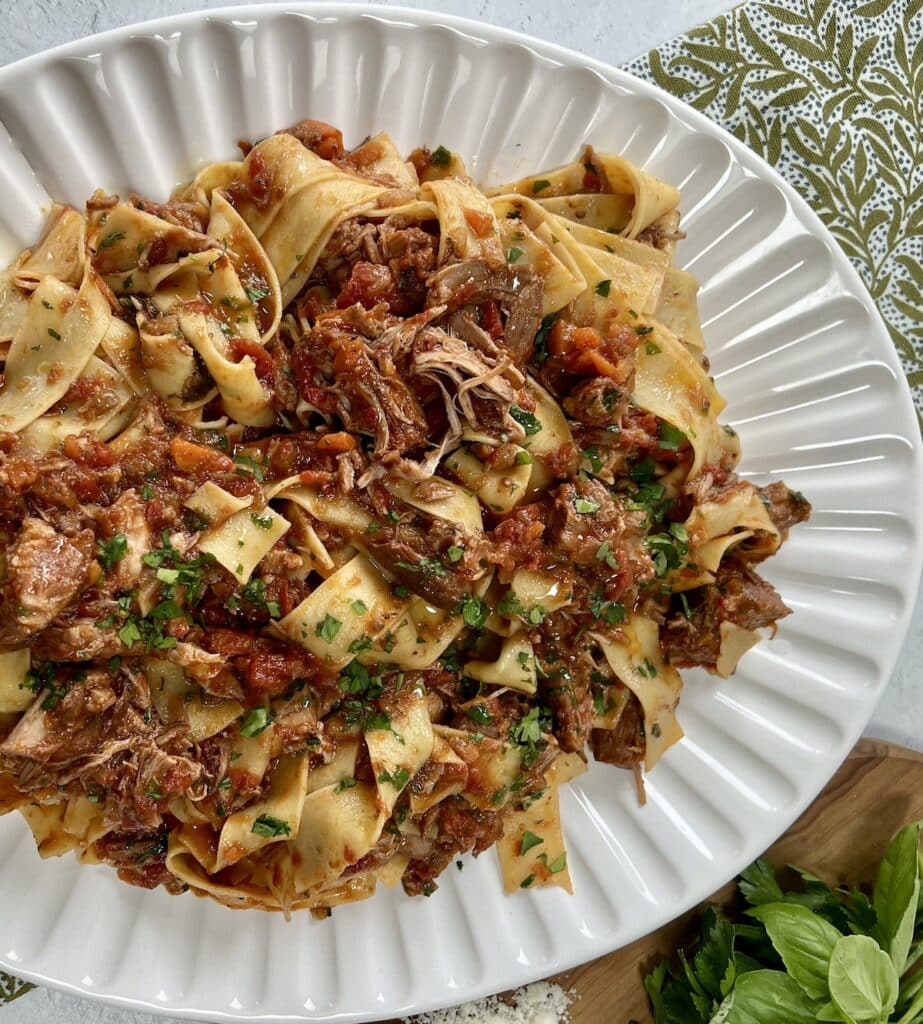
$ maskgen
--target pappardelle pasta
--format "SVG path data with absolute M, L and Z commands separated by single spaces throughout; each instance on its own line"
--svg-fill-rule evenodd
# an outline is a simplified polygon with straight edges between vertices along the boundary
M 335 905 L 371 896 L 379 883 L 430 896 L 442 871 L 464 853 L 497 847 L 507 890 L 570 885 L 558 788 L 586 770 L 587 756 L 644 775 L 679 738 L 680 667 L 700 666 L 723 677 L 788 609 L 755 569 L 811 511 L 806 499 L 777 482 L 762 488 L 737 478 L 738 437 L 718 421 L 725 404 L 709 375 L 692 276 L 675 266 L 680 193 L 622 158 L 586 149 L 573 164 L 485 191 L 473 186 L 458 153 L 420 148 L 406 161 L 384 133 L 348 152 L 335 128 L 308 120 L 245 148 L 244 160 L 209 165 L 165 203 L 95 193 L 85 211 L 55 207 L 43 238 L 0 275 L 0 809 L 21 811 L 44 858 L 74 851 L 83 862 L 114 865 L 123 881 L 209 896 L 229 906 L 328 914 Z

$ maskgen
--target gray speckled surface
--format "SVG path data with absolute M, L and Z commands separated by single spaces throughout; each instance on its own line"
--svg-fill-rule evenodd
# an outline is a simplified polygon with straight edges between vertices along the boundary
M 547 0 L 403 0 L 406 6 L 434 9 L 446 13 L 477 18 L 556 42 L 617 65 L 732 6 L 727 0 L 647 0 L 642 4 L 631 3 L 632 17 L 615 17 L 615 10 L 628 0 L 584 0 L 579 4 Z M 221 0 L 0 0 L 0 64 L 5 64 L 60 43 L 141 20 L 182 12 L 228 6 Z M 917 681 L 923 653 L 923 604 L 919 600 L 897 670 L 866 733 L 917 748 L 923 747 L 923 707 L 919 701 Z M 44 990 L 30 993 L 0 1011 L 0 1024 L 153 1024 L 164 1019 L 125 1012 Z
M 579 6 L 557 0 L 402 0 L 402 6 L 421 8 L 483 20 L 557 42 L 613 64 L 621 63 L 732 6 L 729 0 L 648 0 L 644 4 L 631 3 L 631 18 L 619 18 L 614 15 L 626 0 L 581 0 Z M 228 0 L 0 0 L 3 30 L 0 39 L 0 63 L 6 63 L 57 44 L 138 21 L 184 12 L 229 6 Z

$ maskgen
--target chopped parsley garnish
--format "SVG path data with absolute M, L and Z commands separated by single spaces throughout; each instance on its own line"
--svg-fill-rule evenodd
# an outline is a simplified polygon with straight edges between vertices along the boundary
M 608 297 L 610 293 L 611 283 L 611 279 L 606 279 L 597 283 L 594 290 L 596 294 L 602 297 Z
M 535 336 L 532 360 L 536 365 L 540 365 L 546 361 L 549 355 L 548 348 L 548 339 L 557 317 L 557 313 L 551 313 L 542 318 L 540 329 L 539 329 Z
M 460 651 L 454 644 L 449 646 L 439 659 L 440 663 L 446 671 L 455 674 L 459 674 L 461 670 Z
M 574 501 L 574 506 L 576 513 L 584 515 L 592 515 L 599 511 L 600 505 L 595 501 L 581 497 L 577 497 Z
M 602 459 L 599 454 L 599 450 L 595 445 L 581 451 L 582 459 L 589 464 L 592 473 L 597 474 L 601 472 L 604 464 Z
M 653 332 L 653 327 L 649 326 L 640 326 L 635 328 L 635 331 L 638 337 L 643 337 Z
M 645 540 L 645 546 L 650 550 L 656 574 L 660 578 L 665 577 L 669 571 L 680 568 L 684 563 L 684 558 L 688 551 L 688 535 L 684 526 L 680 523 L 671 523 L 668 531 L 649 535 Z
M 364 633 L 363 635 L 352 641 L 348 648 L 348 653 L 353 654 L 357 654 L 362 653 L 371 649 L 373 645 L 373 639 Z
M 525 614 L 524 609 L 520 601 L 513 591 L 509 591 L 500 602 L 497 607 L 497 612 L 504 617 L 511 617 Z
M 467 717 L 478 725 L 491 725 L 493 722 L 493 717 L 488 710 L 485 704 L 479 703 L 471 706 L 465 709 Z
M 656 468 L 653 458 L 648 457 L 635 463 L 629 470 L 629 477 L 633 480 L 640 483 L 647 483 L 652 479 Z
M 42 704 L 42 709 L 49 710 L 54 708 L 58 702 L 67 692 L 67 685 L 60 686 L 56 680 L 56 665 L 51 662 L 38 663 L 36 662 L 27 673 L 24 680 L 20 687 L 28 689 L 37 694 L 45 690 L 50 690 Z
M 481 597 L 474 595 L 466 595 L 463 599 L 461 606 L 462 618 L 466 625 L 472 628 L 479 629 L 485 625 L 491 613 L 491 609 Z
M 315 630 L 315 635 L 329 644 L 333 642 L 339 633 L 342 626 L 342 622 L 328 613 L 321 622 L 317 623 Z
M 465 551 L 464 547 L 452 545 L 448 548 L 447 553 L 450 562 L 455 563 L 459 562 L 464 557 Z
M 287 836 L 291 834 L 291 827 L 288 823 L 269 815 L 260 815 L 254 822 L 250 831 L 264 838 L 277 838 L 283 836 Z
M 524 856 L 527 852 L 537 846 L 542 844 L 544 840 L 532 832 L 527 830 L 523 834 L 520 846 L 520 856 Z
M 549 864 L 547 854 L 542 854 L 538 855 L 537 860 L 542 862 L 551 875 L 564 871 L 567 865 L 566 854 L 566 851 Z
M 61 341 L 61 336 L 59 332 L 52 328 L 48 328 L 48 333 L 50 337 L 57 341 Z
M 334 792 L 336 793 L 340 793 L 348 789 L 353 788 L 357 785 L 357 781 L 355 778 L 347 776 L 340 780 L 336 786 Z
M 436 577 L 443 577 L 449 574 L 447 569 L 437 560 L 423 557 L 417 564 L 405 561 L 398 561 L 394 563 L 396 567 L 415 573 L 419 572 L 426 573 Z
M 116 244 L 117 242 L 126 238 L 126 233 L 123 231 L 116 231 L 105 236 L 100 243 L 100 248 L 109 248 Z
M 186 599 L 188 603 L 195 604 L 200 600 L 204 592 L 204 568 L 214 563 L 213 557 L 209 554 L 202 554 L 192 557 L 185 556 L 174 548 L 170 540 L 169 531 L 164 530 L 162 537 L 162 547 L 147 552 L 142 558 L 143 565 L 158 570 L 164 568 L 177 571 L 176 577 L 171 571 L 164 577 L 158 573 L 158 577 L 165 585 L 162 589 L 163 596 L 169 600 L 174 596 L 173 587 L 177 584 L 186 587 Z M 162 608 L 159 618 L 182 616 L 183 612 L 178 607 L 175 613 L 169 616 L 164 614 L 168 609 Z
M 523 249 L 514 246 L 509 249 L 507 256 L 507 263 L 514 263 L 518 261 L 523 254 Z
M 547 744 L 542 735 L 543 725 L 550 728 L 550 713 L 547 709 L 540 706 L 534 706 L 521 720 L 509 729 L 509 740 L 521 748 L 521 758 L 523 767 L 527 769 L 534 765 L 539 751 Z
M 119 629 L 117 634 L 119 639 L 124 645 L 130 649 L 134 644 L 142 639 L 140 630 L 137 619 L 131 619 Z
M 259 513 L 253 512 L 250 517 L 252 522 L 261 529 L 268 530 L 273 526 L 273 517 L 270 515 L 260 515 Z
M 109 572 L 124 558 L 128 550 L 128 541 L 124 534 L 120 533 L 105 541 L 99 541 L 97 547 L 97 556 L 105 571 Z
M 517 465 L 530 465 L 534 463 L 534 459 L 528 451 L 522 450 L 516 454 L 515 461 Z
M 540 179 L 533 182 L 532 189 L 532 194 L 537 194 L 550 187 L 552 183 L 546 179 Z
M 520 888 L 524 889 L 529 888 L 534 884 L 535 880 L 535 874 L 531 874 L 524 878 L 520 884 Z
M 235 613 L 240 611 L 242 602 L 258 607 L 264 606 L 271 618 L 279 618 L 282 614 L 281 606 L 278 601 L 266 599 L 266 585 L 264 580 L 260 578 L 254 578 L 244 585 L 239 596 L 235 594 L 224 604 L 228 611 Z M 166 570 L 158 570 L 158 578 L 163 579 L 162 573 Z
M 661 421 L 659 430 L 660 444 L 661 449 L 667 451 L 678 451 L 686 441 L 686 435 L 671 424 L 665 421 Z
M 433 166 L 448 166 L 452 158 L 452 152 L 442 145 L 439 145 L 431 154 L 430 161 Z
M 265 603 L 265 581 L 260 578 L 254 578 L 244 585 L 241 591 L 241 596 L 245 602 L 258 605 Z
M 514 420 L 523 427 L 527 436 L 532 436 L 538 433 L 542 430 L 542 424 L 533 414 L 514 405 L 510 409 L 510 414 Z
M 363 721 L 363 729 L 366 731 L 388 731 L 393 733 L 403 743 L 403 738 L 396 733 L 394 729 L 390 718 L 388 714 L 378 710 L 377 712 L 367 713 Z
M 241 735 L 248 738 L 254 737 L 260 734 L 269 726 L 271 721 L 269 712 L 266 707 L 252 709 L 243 721 L 240 728 Z
M 625 607 L 621 603 L 613 601 L 607 601 L 601 589 L 590 594 L 589 599 L 590 612 L 596 620 L 602 621 L 609 625 L 616 625 L 625 621 L 626 615 Z
M 378 776 L 378 782 L 384 784 L 388 783 L 398 790 L 402 790 L 410 778 L 410 772 L 404 768 L 399 768 L 393 774 L 386 771 L 381 772 Z
M 661 350 L 655 343 L 649 342 L 646 346 L 646 350 L 647 354 L 652 356 L 655 355 L 660 354 Z
M 244 455 L 236 455 L 233 459 L 234 463 L 238 466 L 238 475 L 252 475 L 257 481 L 264 481 L 263 467 L 251 457 Z
M 118 639 L 130 650 L 139 641 L 149 650 L 167 650 L 176 646 L 178 641 L 174 636 L 164 633 L 163 628 L 164 623 L 172 619 L 183 617 L 184 612 L 171 597 L 157 604 L 146 618 L 130 613 L 117 632 Z M 120 611 L 124 613 L 128 610 L 123 607 L 120 599 Z
M 384 687 L 383 677 L 379 674 L 373 676 L 367 667 L 354 661 L 344 667 L 338 681 L 339 688 L 345 693 L 366 699 L 376 699 L 382 694 Z
M 145 484 L 141 489 L 141 496 L 143 500 L 148 501 L 152 500 L 154 498 L 155 494 L 154 490 L 149 484 Z
M 258 304 L 263 299 L 269 296 L 270 292 L 269 288 L 247 288 L 246 292 L 250 302 L 254 305 Z
M 617 570 L 619 567 L 619 562 L 612 550 L 610 544 L 607 540 L 597 548 L 595 557 L 597 561 L 604 562 L 610 569 Z
M 605 411 L 611 413 L 615 408 L 621 396 L 621 392 L 615 388 L 609 388 L 604 391 L 601 400 Z
M 657 667 L 648 659 L 646 657 L 643 662 L 635 667 L 637 672 L 646 678 L 652 679 L 658 675 Z
M 349 602 L 351 610 L 357 615 L 362 615 L 368 612 L 368 606 L 361 600 L 357 599 Z
M 142 848 L 135 856 L 135 860 L 137 864 L 142 865 L 149 862 L 163 857 L 166 853 L 168 845 L 168 836 L 164 834 Z

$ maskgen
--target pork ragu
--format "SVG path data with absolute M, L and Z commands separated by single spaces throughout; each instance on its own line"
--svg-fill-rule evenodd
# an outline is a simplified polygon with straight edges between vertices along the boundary
M 333 905 L 371 895 L 379 881 L 428 896 L 456 858 L 497 846 L 508 890 L 570 883 L 555 790 L 595 759 L 642 775 L 682 733 L 676 717 L 683 666 L 729 675 L 743 652 L 790 610 L 755 569 L 811 511 L 806 499 L 777 482 L 761 489 L 737 478 L 738 438 L 717 422 L 723 403 L 708 375 L 694 302 L 662 324 L 660 297 L 679 237 L 676 190 L 589 148 L 574 164 L 485 193 L 472 186 L 459 157 L 440 146 L 403 160 L 385 134 L 349 151 L 333 127 L 310 120 L 246 148 L 242 163 L 213 165 L 164 203 L 95 194 L 84 213 L 56 207 L 45 237 L 2 275 L 0 296 L 0 812 L 21 809 L 44 857 L 72 850 L 136 885 L 209 895 L 230 906 L 328 912 Z

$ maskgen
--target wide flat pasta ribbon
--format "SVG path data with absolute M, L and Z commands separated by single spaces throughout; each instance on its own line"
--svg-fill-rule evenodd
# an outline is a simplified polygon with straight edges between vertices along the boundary
M 0 430 L 14 432 L 24 429 L 61 399 L 84 369 L 103 339 L 110 324 L 110 309 L 93 272 L 88 270 L 78 292 L 52 277 L 43 278 L 33 292 L 25 318 L 14 336 L 6 359 L 4 388 L 0 394 Z

